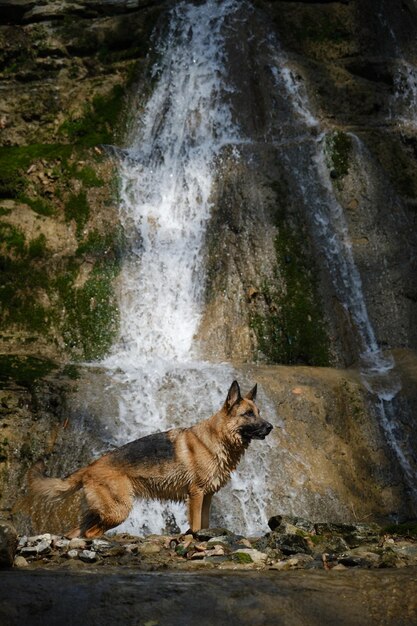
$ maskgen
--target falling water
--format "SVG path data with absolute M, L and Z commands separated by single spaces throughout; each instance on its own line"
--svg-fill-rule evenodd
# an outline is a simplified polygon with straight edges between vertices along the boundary
M 317 245 L 324 258 L 335 291 L 355 330 L 359 347 L 359 356 L 362 380 L 374 399 L 374 406 L 388 443 L 393 450 L 401 467 L 410 490 L 416 500 L 415 474 L 409 460 L 411 453 L 397 426 L 394 401 L 401 387 L 399 379 L 395 371 L 395 363 L 392 356 L 383 353 L 379 345 L 367 309 L 360 274 L 355 262 L 345 214 L 335 195 L 328 165 L 327 146 L 330 137 L 315 118 L 303 82 L 288 68 L 288 60 L 276 44 L 274 59 L 274 75 L 277 89 L 286 93 L 291 100 L 295 124 L 300 128 L 300 143 L 291 147 L 285 146 L 286 154 L 283 158 L 298 164 L 298 168 L 292 168 L 296 173 L 298 186 L 312 226 L 312 231 Z M 363 147 L 356 135 L 350 134 L 357 160 L 362 159 L 362 172 L 366 161 L 361 153 Z M 314 127 L 314 132 L 307 135 Z
M 170 12 L 168 32 L 157 49 L 160 59 L 153 72 L 156 85 L 141 117 L 121 166 L 121 215 L 131 242 L 132 253 L 123 270 L 120 288 L 121 330 L 119 343 L 104 364 L 111 371 L 114 384 L 120 387 L 118 428 L 113 440 L 119 444 L 149 433 L 179 426 L 187 426 L 208 416 L 223 405 L 230 383 L 237 376 L 229 365 L 214 365 L 199 361 L 194 339 L 200 321 L 204 280 L 202 244 L 211 209 L 210 197 L 216 170 L 216 163 L 225 148 L 237 159 L 241 133 L 232 118 L 227 95 L 233 90 L 228 80 L 224 38 L 241 4 L 238 0 L 209 0 L 199 5 L 180 3 Z M 263 454 L 257 454 L 249 465 L 234 476 L 230 486 L 217 496 L 227 514 L 217 515 L 217 521 L 249 533 L 261 532 L 266 526 L 265 504 L 267 497 L 262 479 L 265 473 Z M 187 528 L 184 504 L 139 502 L 122 529 L 132 532 L 161 532 L 168 528 Z

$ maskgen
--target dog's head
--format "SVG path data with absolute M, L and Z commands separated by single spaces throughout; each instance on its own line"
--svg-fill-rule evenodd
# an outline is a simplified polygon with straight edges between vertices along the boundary
M 253 439 L 264 439 L 271 431 L 273 426 L 261 417 L 255 402 L 257 390 L 257 384 L 246 396 L 242 397 L 238 383 L 234 381 L 230 388 L 223 408 L 227 416 L 229 426 L 233 431 L 239 435 L 243 443 L 247 444 Z

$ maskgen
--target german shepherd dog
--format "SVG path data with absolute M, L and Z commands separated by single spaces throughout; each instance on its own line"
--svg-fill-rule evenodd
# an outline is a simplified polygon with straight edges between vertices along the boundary
M 242 399 L 238 383 L 233 381 L 223 407 L 211 417 L 188 428 L 177 428 L 143 437 L 114 450 L 63 479 L 45 477 L 43 461 L 37 462 L 30 471 L 28 478 L 32 493 L 54 500 L 82 489 L 81 524 L 66 534 L 69 538 L 81 536 L 93 538 L 122 523 L 128 516 L 135 497 L 153 498 L 178 501 L 188 499 L 188 516 L 191 532 L 209 527 L 209 515 L 212 496 L 226 484 L 252 439 L 264 439 L 273 428 L 270 423 L 261 418 L 255 402 L 257 385 Z

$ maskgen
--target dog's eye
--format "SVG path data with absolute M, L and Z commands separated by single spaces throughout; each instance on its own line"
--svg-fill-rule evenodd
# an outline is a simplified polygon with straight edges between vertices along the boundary
M 248 417 L 252 418 L 256 416 L 254 415 L 253 411 L 248 411 L 244 413 L 245 418 L 246 417 Z

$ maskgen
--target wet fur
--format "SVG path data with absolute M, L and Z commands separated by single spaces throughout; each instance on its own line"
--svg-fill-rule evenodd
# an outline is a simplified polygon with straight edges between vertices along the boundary
M 273 427 L 260 417 L 258 409 L 255 404 L 256 386 L 242 399 L 238 383 L 233 381 L 223 407 L 211 417 L 189 428 L 178 428 L 144 437 L 129 443 L 107 454 L 63 479 L 45 477 L 43 462 L 38 462 L 29 473 L 29 484 L 32 492 L 49 500 L 59 499 L 65 495 L 82 489 L 82 506 L 80 526 L 70 531 L 67 536 L 96 537 L 123 522 L 128 516 L 136 497 L 178 501 L 187 499 L 189 524 L 192 531 L 209 527 L 209 514 L 212 495 L 228 482 L 231 473 L 237 466 L 252 438 L 263 439 Z

